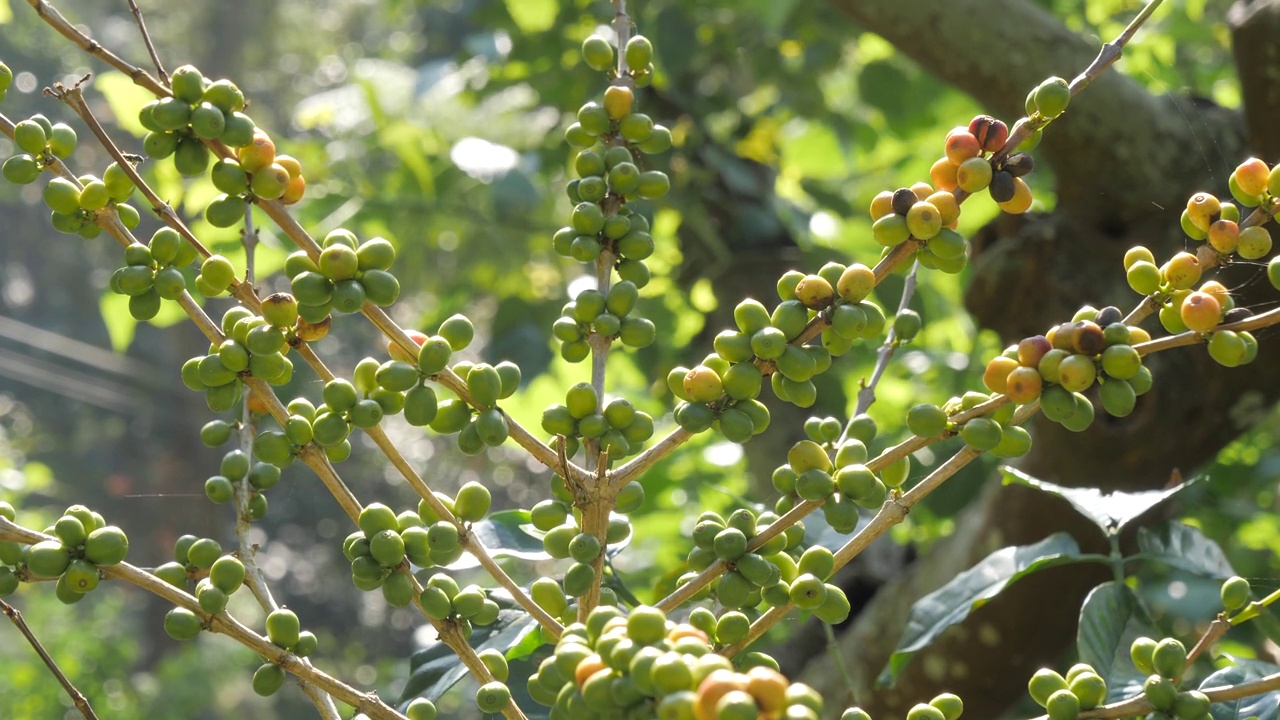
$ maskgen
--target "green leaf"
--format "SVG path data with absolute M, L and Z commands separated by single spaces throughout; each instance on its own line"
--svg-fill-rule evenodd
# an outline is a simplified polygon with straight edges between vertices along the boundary
M 797 0 L 746 0 L 741 7 L 760 23 L 763 27 L 771 31 L 776 32 L 780 30 L 797 4 Z
M 1272 691 L 1264 694 L 1251 696 L 1235 700 L 1213 703 L 1209 711 L 1214 720 L 1242 720 L 1246 718 L 1256 718 L 1260 720 L 1275 720 L 1280 714 L 1280 691 Z M 1234 685 L 1259 679 L 1280 672 L 1280 666 L 1260 661 L 1243 659 L 1232 659 L 1236 664 L 1218 671 L 1206 678 L 1198 688 L 1202 691 Z
M 1080 661 L 1091 665 L 1106 682 L 1108 690 L 1108 703 L 1141 693 L 1145 676 L 1139 673 L 1130 660 L 1129 649 L 1135 639 L 1142 636 L 1158 637 L 1159 633 L 1134 591 L 1123 583 L 1111 581 L 1094 588 L 1087 597 L 1081 609 L 1077 637 L 1077 651 Z
M 410 676 L 397 703 L 402 711 L 412 699 L 423 696 L 435 702 L 451 687 L 464 677 L 468 671 L 451 649 L 443 642 L 437 641 L 410 656 Z M 506 652 L 507 648 L 516 645 L 537 626 L 527 613 L 518 609 L 501 609 L 498 619 L 492 625 L 475 628 L 469 642 L 477 652 L 491 648 Z
M 557 0 L 505 0 L 505 4 L 513 20 L 523 33 L 529 34 L 543 32 L 551 28 L 555 21 L 557 14 Z
M 511 557 L 531 561 L 539 561 L 551 559 L 544 548 L 540 533 L 533 529 L 529 512 L 525 510 L 510 510 L 493 513 L 486 518 L 472 525 L 472 532 L 494 558 Z M 447 567 L 452 570 L 468 569 L 479 566 L 478 562 L 471 554 L 464 554 L 459 560 Z
M 1203 577 L 1218 579 L 1225 579 L 1235 574 L 1231 564 L 1218 544 L 1204 535 L 1199 529 L 1182 523 L 1168 522 L 1154 528 L 1139 528 L 1137 540 L 1140 551 L 1164 563 Z
M 156 98 L 148 91 L 135 83 L 122 73 L 110 70 L 95 77 L 95 85 L 107 101 L 115 118 L 116 124 L 122 129 L 137 137 L 143 137 L 147 132 L 138 119 L 139 109 L 148 102 Z
M 1006 484 L 1021 484 L 1061 497 L 1071 504 L 1078 512 L 1095 523 L 1104 533 L 1119 529 L 1132 520 L 1140 516 L 1183 489 L 1197 482 L 1199 478 L 1194 478 L 1172 488 L 1158 491 L 1116 492 L 1105 493 L 1095 488 L 1068 488 L 1038 479 L 1012 467 L 1002 466 Z
M 134 338 L 137 322 L 130 313 L 128 307 L 129 297 L 106 291 L 100 299 L 100 312 L 110 338 L 113 350 L 120 353 L 126 351 Z
M 826 124 L 819 122 L 811 122 L 806 125 L 802 123 L 797 123 L 803 130 L 786 141 L 782 149 L 782 169 L 784 174 L 798 178 L 823 179 L 831 179 L 844 176 L 849 172 L 845 159 L 846 153 L 834 131 Z
M 1033 545 L 1008 547 L 996 551 L 971 568 L 959 574 L 946 585 L 916 602 L 913 607 L 901 640 L 878 680 L 882 684 L 892 683 L 914 654 L 928 646 L 948 628 L 960 622 L 972 612 L 1000 594 L 1006 587 L 1029 574 L 1045 568 L 1075 562 L 1080 554 L 1076 541 L 1067 533 L 1059 532 Z

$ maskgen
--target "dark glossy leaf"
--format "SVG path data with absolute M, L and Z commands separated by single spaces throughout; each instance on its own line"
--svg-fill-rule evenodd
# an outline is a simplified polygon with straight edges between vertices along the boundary
M 877 681 L 885 684 L 893 682 L 915 653 L 928 646 L 948 628 L 960 622 L 972 612 L 1000 594 L 1004 588 L 1021 578 L 1044 568 L 1076 562 L 1080 553 L 1076 541 L 1068 534 L 1061 531 L 1033 545 L 1002 548 L 988 556 L 971 568 L 959 574 L 945 586 L 917 601 L 913 607 L 903 637 Z
M 509 510 L 493 513 L 484 519 L 472 525 L 472 531 L 494 558 L 511 557 L 533 561 L 547 560 L 551 557 L 545 552 L 540 533 L 533 529 L 528 510 Z M 471 554 L 464 554 L 459 560 L 447 567 L 452 570 L 474 568 L 480 564 Z
M 1168 522 L 1154 528 L 1140 528 L 1138 534 L 1138 545 L 1142 553 L 1156 557 L 1161 562 L 1201 576 L 1217 579 L 1225 579 L 1236 574 L 1219 545 L 1205 536 L 1199 529 L 1182 523 Z
M 1130 660 L 1129 649 L 1135 639 L 1142 636 L 1158 637 L 1159 633 L 1154 627 L 1151 619 L 1132 589 L 1120 582 L 1112 581 L 1093 588 L 1082 606 L 1077 634 L 1077 650 L 1080 661 L 1091 665 L 1106 682 L 1108 690 L 1108 703 L 1140 693 L 1146 676 L 1139 673 Z
M 1063 498 L 1084 516 L 1092 521 L 1105 532 L 1121 528 L 1127 523 L 1140 516 L 1183 489 L 1197 482 L 1199 478 L 1194 478 L 1172 488 L 1158 491 L 1116 492 L 1105 493 L 1095 488 L 1068 488 L 1038 479 L 1012 467 L 1002 466 L 1006 484 L 1018 484 L 1032 487 Z
M 397 702 L 401 709 L 410 701 L 418 697 L 426 697 L 434 702 L 467 674 L 467 670 L 450 648 L 442 642 L 436 641 L 411 656 L 409 678 L 403 691 Z M 519 643 L 537 624 L 522 609 L 502 609 L 498 619 L 492 625 L 475 628 L 470 639 L 471 644 L 477 651 L 494 648 L 504 652 L 510 647 Z
M 1256 718 L 1260 720 L 1276 720 L 1280 715 L 1280 691 L 1272 691 L 1267 693 L 1228 701 L 1213 703 L 1210 710 L 1213 720 L 1244 720 L 1248 718 Z M 1222 669 L 1207 677 L 1198 688 L 1202 691 L 1240 684 L 1280 673 L 1280 666 L 1255 660 L 1237 659 L 1234 666 Z

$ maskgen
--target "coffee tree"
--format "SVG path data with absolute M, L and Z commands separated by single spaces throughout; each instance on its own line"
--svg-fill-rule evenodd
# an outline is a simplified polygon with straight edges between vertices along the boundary
M 662 158 L 674 140 L 663 119 L 644 112 L 658 57 L 619 0 L 610 32 L 585 38 L 580 57 L 600 78 L 563 134 L 576 177 L 566 186 L 572 209 L 548 242 L 556 253 L 594 274 L 594 284 L 568 300 L 548 333 L 582 379 L 527 427 L 503 408 L 522 388 L 519 365 L 459 360 L 477 334 L 464 314 L 422 331 L 400 326 L 386 311 L 400 296 L 394 243 L 339 228 L 316 237 L 289 213 L 307 198 L 306 168 L 252 120 L 252 103 L 232 79 L 216 79 L 187 64 L 169 73 L 147 37 L 154 72 L 129 63 L 69 23 L 49 3 L 30 3 L 52 30 L 156 96 L 135 111 L 147 133 L 137 155 L 102 125 L 89 102 L 91 77 L 46 89 L 80 124 L 0 116 L 0 127 L 17 148 L 2 166 L 10 184 L 40 184 L 54 230 L 91 239 L 106 234 L 124 251 L 109 283 L 140 322 L 175 302 L 208 340 L 207 351 L 172 369 L 214 414 L 199 435 L 208 447 L 233 446 L 203 484 L 208 500 L 235 515 L 235 538 L 181 537 L 170 562 L 148 569 L 129 564 L 127 532 L 85 505 L 72 505 L 49 527 L 24 526 L 22 509 L 0 502 L 0 595 L 78 604 L 104 580 L 128 582 L 173 604 L 162 625 L 174 640 L 219 633 L 259 654 L 252 689 L 271 696 L 293 677 L 323 718 L 339 717 L 339 705 L 371 718 L 435 718 L 434 700 L 468 674 L 475 680 L 478 711 L 508 717 L 804 720 L 871 717 L 786 678 L 757 641 L 781 620 L 801 614 L 834 626 L 850 617 L 850 601 L 831 577 L 907 516 L 913 507 L 981 454 L 1013 459 L 1028 453 L 1033 439 L 1022 423 L 1038 412 L 1070 431 L 1084 431 L 1102 414 L 1124 418 L 1157 380 L 1143 360 L 1158 351 L 1205 352 L 1225 368 L 1249 364 L 1258 354 L 1255 332 L 1280 322 L 1280 310 L 1253 311 L 1216 274 L 1225 265 L 1250 265 L 1280 290 L 1280 258 L 1272 258 L 1273 215 L 1280 210 L 1280 167 L 1250 157 L 1230 175 L 1230 198 L 1198 191 L 1179 214 L 1188 249 L 1166 258 L 1133 246 L 1118 269 L 1136 295 L 1132 308 L 1087 306 L 988 360 L 983 385 L 944 402 L 915 404 L 896 428 L 880 428 L 867 414 L 877 383 L 900 346 L 921 331 L 921 317 L 908 307 L 918 273 L 960 273 L 970 258 L 968 240 L 955 229 L 966 198 L 985 193 L 1007 214 L 1031 209 L 1035 146 L 1080 93 L 1111 66 L 1160 1 L 1149 4 L 1071 80 L 1052 76 L 1029 90 L 1021 118 L 974 117 L 939 139 L 928 181 L 880 192 L 869 206 L 880 257 L 781 272 L 775 298 L 742 298 L 708 356 L 672 369 L 667 378 L 674 428 L 608 391 L 609 353 L 661 342 L 664 335 L 638 303 L 651 279 L 651 208 L 672 189 Z M 1054 720 L 1081 717 L 1219 718 L 1274 714 L 1280 675 L 1261 663 L 1206 662 L 1228 629 L 1266 616 L 1277 593 L 1261 596 L 1240 576 L 1221 582 L 1222 611 L 1192 648 L 1156 629 L 1126 573 L 1134 562 L 1160 562 L 1217 578 L 1232 574 L 1206 538 L 1188 525 L 1143 532 L 1140 555 L 1124 555 L 1117 538 L 1127 524 L 1177 491 L 1110 494 L 1059 487 L 1009 469 L 1008 479 L 1064 497 L 1109 540 L 1111 554 L 1087 555 L 1065 533 L 995 553 L 919 603 L 885 674 L 890 679 L 944 631 L 1021 577 L 1053 565 L 1097 562 L 1115 575 L 1089 595 L 1081 614 L 1079 662 L 1062 673 L 1045 667 L 1028 679 L 1029 696 Z M 355 588 L 418 611 L 440 640 L 413 660 L 409 688 L 394 706 L 315 666 L 325 650 L 298 614 L 275 601 L 248 533 L 266 515 L 283 467 L 305 464 L 348 515 L 353 527 L 341 544 Z M 771 429 L 762 394 L 804 409 L 817 401 L 816 376 L 840 370 L 840 358 L 859 345 L 879 347 L 877 365 L 849 418 L 813 417 L 772 473 L 773 510 L 746 507 L 697 515 L 674 590 L 645 604 L 616 589 L 614 557 L 627 550 L 646 472 L 700 433 L 742 444 Z M 384 430 L 383 419 L 398 414 L 411 426 L 452 438 L 467 456 L 514 444 L 548 472 L 545 498 L 526 509 L 491 512 L 491 487 L 470 481 L 452 495 L 436 491 Z M 141 163 L 168 163 L 184 178 L 208 177 L 218 192 L 202 210 L 210 226 L 240 229 L 248 260 L 243 268 L 211 250 L 138 170 Z M 364 433 L 419 498 L 412 508 L 357 496 L 337 469 L 352 454 L 352 433 Z M 386 337 L 385 350 L 359 361 L 349 378 L 333 372 L 317 352 L 334 324 L 364 321 Z M 255 223 L 272 222 L 297 248 L 283 265 L 292 291 L 259 295 L 254 267 Z M 956 720 L 963 698 L 946 693 L 918 700 L 909 720 Z M 508 574 L 508 557 L 559 560 L 557 574 L 522 585 Z M 913 477 L 913 454 L 956 436 L 964 446 L 927 474 Z M 103 169 L 74 168 L 76 141 L 86 131 L 114 160 Z M 261 629 L 228 613 L 229 597 L 248 591 L 267 614 Z M 300 363 L 323 384 L 318 395 L 281 396 Z M 894 272 L 907 273 L 898 307 L 882 306 L 875 289 Z M 96 715 L 71 678 L 49 662 L 85 717 Z M 450 571 L 477 564 L 490 581 L 461 586 Z M 805 521 L 844 536 L 834 550 L 815 541 Z M 211 317 L 198 297 L 235 300 L 220 317 Z M 146 211 L 163 224 L 149 236 L 135 234 Z M 0 101 L 14 76 L 0 65 Z

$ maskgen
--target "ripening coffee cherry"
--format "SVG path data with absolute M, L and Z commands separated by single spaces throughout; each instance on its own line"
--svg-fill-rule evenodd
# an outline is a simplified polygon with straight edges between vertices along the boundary
M 1257 260 L 1269 254 L 1272 247 L 1272 240 L 1269 230 L 1262 226 L 1251 226 L 1240 231 L 1237 240 L 1236 251 L 1241 258 L 1248 260 Z
M 1197 291 L 1191 293 L 1183 299 L 1179 309 L 1179 314 L 1184 325 L 1193 332 L 1202 333 L 1210 332 L 1218 325 L 1222 311 L 1221 306 L 1217 298 L 1206 292 Z
M 610 119 L 616 121 L 621 120 L 631 113 L 634 102 L 634 93 L 630 88 L 619 85 L 614 85 L 605 90 L 603 101 L 604 108 Z
M 950 192 L 958 187 L 957 176 L 958 165 L 948 157 L 945 156 L 936 160 L 930 169 L 930 179 L 933 185 L 941 191 Z M 874 215 L 873 219 L 877 219 L 888 213 L 883 213 L 879 215 Z M 881 206 L 880 210 L 885 209 Z
M 1028 184 L 1021 178 L 1014 177 L 1012 181 L 1013 187 L 1013 195 L 1006 201 L 998 202 L 1000 209 L 1009 214 L 1022 214 L 1030 209 L 1033 199 L 1033 194 Z M 991 187 L 996 188 L 996 178 L 1000 173 L 994 173 Z
M 957 167 L 955 176 L 956 184 L 960 189 L 970 193 L 976 193 L 988 187 L 991 183 L 993 173 L 991 165 L 986 159 L 974 156 L 964 161 Z
M 1014 369 L 1007 377 L 1005 383 L 1005 393 L 1013 403 L 1021 405 L 1032 402 L 1040 396 L 1043 385 L 1043 380 L 1038 370 L 1032 367 L 1023 366 Z
M 246 173 L 253 174 L 271 166 L 275 161 L 276 151 L 275 144 L 265 132 L 255 129 L 250 143 L 238 149 L 237 156 L 241 167 Z

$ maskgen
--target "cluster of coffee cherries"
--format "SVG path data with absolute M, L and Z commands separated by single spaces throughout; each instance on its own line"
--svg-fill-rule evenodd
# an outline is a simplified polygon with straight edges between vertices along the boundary
M 565 624 L 570 624 L 576 621 L 578 614 L 577 598 L 587 591 L 583 590 L 576 595 L 570 595 L 559 580 L 548 577 L 544 577 L 534 581 L 530 588 L 530 596 L 539 607 Z M 611 587 L 603 586 L 599 589 L 598 606 L 618 606 L 618 600 L 615 592 Z M 583 579 L 579 577 L 571 581 L 569 587 L 576 590 L 574 583 L 582 583 Z M 579 571 L 578 576 L 584 575 L 583 571 Z M 590 584 L 591 579 L 586 579 L 586 583 Z
M 858 523 L 859 508 L 878 509 L 884 502 L 890 489 L 896 489 L 906 481 L 910 471 L 910 457 L 904 457 L 886 465 L 877 473 L 867 466 L 869 455 L 868 447 L 874 440 L 877 430 L 875 423 L 868 415 L 858 415 L 851 421 L 848 436 L 841 440 L 844 428 L 836 418 L 810 418 L 804 425 L 809 439 L 798 441 L 789 449 L 786 463 L 777 467 L 772 474 L 772 483 L 781 496 L 775 506 L 777 512 L 786 513 L 800 502 L 822 503 L 825 519 L 834 530 L 843 533 L 851 533 Z
M 1103 409 L 1114 417 L 1125 417 L 1133 411 L 1137 397 L 1148 391 L 1152 384 L 1152 374 L 1142 363 L 1141 355 L 1133 346 L 1149 340 L 1149 334 L 1141 328 L 1124 324 L 1121 310 L 1113 306 L 1098 309 L 1088 306 L 1077 311 L 1071 322 L 1058 325 L 1045 334 L 1029 337 L 1010 347 L 989 362 L 984 373 L 984 383 L 991 392 L 1004 394 L 1017 404 L 1025 404 L 1039 399 L 1046 417 L 1072 431 L 1082 431 L 1091 425 L 1094 417 L 1093 405 L 1083 393 L 1099 384 L 1099 396 Z
M 585 382 L 574 385 L 566 392 L 565 403 L 549 405 L 543 412 L 541 422 L 542 429 L 553 437 L 564 437 L 566 442 L 565 453 L 570 458 L 577 454 L 581 440 L 596 440 L 601 451 L 607 452 L 610 462 L 638 453 L 654 433 L 654 420 L 650 414 L 638 410 L 627 400 L 618 397 L 603 405 L 591 384 Z
M 1015 458 L 1026 454 L 1030 449 L 1033 439 L 1028 431 L 1011 423 L 1015 409 L 1013 405 L 1003 405 L 989 415 L 973 417 L 962 423 L 954 422 L 951 416 L 972 410 L 992 399 L 991 395 L 970 391 L 959 397 L 954 397 L 942 406 L 926 403 L 913 406 L 908 412 L 906 421 L 909 431 L 921 438 L 934 438 L 944 434 L 958 434 L 970 448 L 983 452 L 989 452 L 997 458 Z
M 584 42 L 581 53 L 589 67 L 610 74 L 614 82 L 605 92 L 601 102 L 589 101 L 579 109 L 576 122 L 566 130 L 566 141 L 579 151 L 573 163 L 577 178 L 568 182 L 567 193 L 573 205 L 569 224 L 553 234 L 553 248 L 558 254 L 583 262 L 594 262 L 606 251 L 620 279 L 639 289 L 649 283 L 650 271 L 643 261 L 654 252 L 648 219 L 628 205 L 629 200 L 662 198 L 670 189 L 670 179 L 660 170 L 646 170 L 641 156 L 662 153 L 671 147 L 671 132 L 644 113 L 636 112 L 634 87 L 643 87 L 652 79 L 652 44 L 642 36 L 632 36 L 624 50 L 628 68 L 625 75 L 618 76 L 613 47 L 602 37 L 593 35 Z M 572 326 L 561 323 L 556 336 L 564 343 L 561 354 L 574 363 L 585 358 L 589 350 L 584 338 L 589 332 L 620 339 L 628 346 L 641 347 L 653 342 L 653 325 L 639 322 L 642 318 L 627 318 L 611 309 L 607 312 L 617 320 L 617 328 L 599 313 L 589 315 L 585 306 L 578 312 L 564 315 L 585 326 L 574 332 Z M 615 302 L 628 305 L 628 314 L 636 299 L 619 297 Z
M 143 141 L 144 151 L 153 158 L 162 159 L 173 156 L 176 169 L 184 176 L 191 177 L 202 174 L 208 166 L 210 155 L 206 142 L 220 141 L 232 148 L 246 146 L 253 142 L 256 127 L 252 119 L 240 112 L 245 108 L 245 98 L 239 88 L 229 80 L 210 81 L 194 66 L 185 65 L 176 69 L 170 77 L 173 95 L 149 102 L 139 110 L 139 122 L 148 132 Z
M 221 318 L 221 329 L 226 339 L 219 344 L 211 344 L 207 355 L 191 358 L 182 366 L 181 377 L 189 389 L 205 392 L 207 405 L 215 412 L 226 412 L 238 402 L 242 394 L 241 374 L 246 373 L 273 385 L 284 385 L 292 378 L 293 364 L 285 355 L 288 351 L 286 328 L 291 327 L 292 321 L 280 326 L 242 306 L 233 306 Z
M 631 281 L 624 280 L 613 284 L 605 294 L 594 288 L 584 290 L 562 308 L 561 315 L 552 326 L 552 336 L 561 341 L 560 354 L 565 360 L 576 363 L 585 360 L 590 354 L 589 336 L 595 335 L 612 340 L 617 339 L 627 347 L 640 348 L 652 344 L 656 337 L 656 328 L 651 320 L 632 314 L 639 296 L 638 286 Z
M 703 514 L 695 528 L 702 528 L 694 538 L 696 546 L 689 559 L 691 568 L 702 570 L 715 560 L 720 560 L 732 567 L 710 587 L 717 601 L 724 607 L 756 614 L 761 603 L 771 607 L 783 607 L 790 603 L 803 610 L 811 611 L 824 622 L 835 624 L 846 619 L 850 611 L 848 600 L 840 588 L 826 582 L 835 571 L 833 554 L 825 548 L 814 545 L 800 553 L 804 530 L 793 532 L 789 530 L 773 537 L 750 553 L 745 549 L 752 545 L 752 537 L 779 519 L 773 513 L 764 513 L 758 518 L 748 511 L 737 510 L 721 525 L 714 514 Z M 742 641 L 721 634 L 717 636 L 725 644 Z
M 452 577 L 443 573 L 436 573 L 429 578 L 422 591 L 420 600 L 424 613 L 434 621 L 454 623 L 463 637 L 470 637 L 473 626 L 487 626 L 496 621 L 500 612 L 500 607 L 493 599 L 489 598 L 485 589 L 475 583 L 461 588 Z
M 377 237 L 361 242 L 350 230 L 336 229 L 325 236 L 318 262 L 312 260 L 305 251 L 296 251 L 286 259 L 285 273 L 291 278 L 292 293 L 298 299 L 300 316 L 310 323 L 322 323 L 334 309 L 342 314 L 359 312 L 367 300 L 380 307 L 391 305 L 400 293 L 399 282 L 388 270 L 395 258 L 396 252 L 393 245 L 386 239 Z
M 1245 260 L 1257 260 L 1269 254 L 1273 244 L 1270 232 L 1263 225 L 1240 226 L 1240 210 L 1235 204 L 1222 201 L 1211 193 L 1200 192 L 1191 196 L 1181 218 L 1181 224 L 1184 231 L 1191 240 L 1206 243 L 1206 247 L 1216 252 L 1219 260 L 1234 254 Z M 1263 200 L 1250 200 L 1257 202 L 1265 201 L 1265 196 Z M 1264 196 L 1269 195 L 1264 188 Z
M 551 557 L 557 559 L 569 559 L 573 561 L 566 570 L 559 584 L 561 592 L 558 600 L 546 589 L 539 605 L 550 613 L 571 618 L 577 607 L 571 607 L 566 597 L 579 598 L 591 590 L 596 578 L 594 563 L 606 549 L 606 545 L 620 544 L 629 537 L 632 528 L 622 513 L 635 511 L 643 500 L 643 492 L 635 482 L 636 487 L 628 490 L 619 500 L 627 504 L 610 518 L 603 543 L 595 536 L 581 530 L 579 517 L 565 513 L 560 516 L 560 522 L 548 530 L 543 538 L 544 548 Z M 542 523 L 549 524 L 557 511 L 564 506 L 542 507 Z
M 112 292 L 130 297 L 128 305 L 131 316 L 139 320 L 151 320 L 159 311 L 162 299 L 177 300 L 186 290 L 186 279 L 183 272 L 197 256 L 194 247 L 185 242 L 175 230 L 164 226 L 155 232 L 147 245 L 131 244 L 124 251 L 125 266 L 113 271 L 108 286 Z
M 873 237 L 883 247 L 885 253 L 912 238 L 924 242 L 915 255 L 924 266 L 951 274 L 959 273 L 965 266 L 968 258 L 968 243 L 955 229 L 960 211 L 959 203 L 952 192 L 944 190 L 935 191 L 931 185 L 921 182 L 909 188 L 880 192 L 872 201 L 870 208 Z M 978 163 L 987 164 L 986 160 L 978 158 Z
M 806 685 L 790 682 L 780 674 L 771 658 L 755 652 L 745 655 L 755 662 L 736 668 L 728 659 L 715 653 L 707 631 L 690 623 L 674 623 L 658 608 L 639 606 L 625 616 L 616 607 L 602 606 L 593 610 L 586 622 L 569 625 L 555 647 L 555 653 L 540 664 L 539 670 L 528 679 L 528 690 L 533 700 L 551 708 L 550 718 L 580 720 L 619 717 L 695 718 L 699 720 L 729 720 L 766 718 L 813 719 L 820 717 L 823 709 L 822 697 Z
M 745 299 L 734 310 L 736 330 L 723 330 L 714 340 L 715 351 L 693 368 L 675 367 L 667 375 L 668 386 L 680 402 L 675 409 L 675 420 L 687 431 L 697 433 L 714 427 L 732 442 L 745 442 L 768 427 L 770 413 L 757 399 L 767 375 L 774 395 L 800 407 L 809 407 L 816 401 L 817 389 L 812 379 L 829 369 L 833 358 L 849 351 L 857 339 L 875 339 L 884 333 L 886 319 L 883 310 L 868 297 L 876 282 L 874 271 L 862 264 L 843 265 L 835 262 L 824 265 L 815 275 L 792 270 L 782 275 L 776 287 L 780 300 L 771 313 L 759 300 Z M 797 340 L 817 322 L 822 329 L 820 343 L 806 345 Z
M 64 604 L 74 604 L 99 585 L 101 568 L 116 565 L 125 559 L 129 546 L 127 537 L 120 528 L 107 524 L 100 514 L 82 505 L 73 505 L 51 526 L 44 529 L 44 534 L 56 537 L 29 545 L 6 541 L 0 543 L 0 598 L 15 592 L 20 581 L 57 578 L 56 596 Z M 16 521 L 16 511 L 8 502 L 0 502 L 0 515 L 11 521 Z
M 496 403 L 515 394 L 521 382 L 521 372 L 516 364 L 506 360 L 495 365 L 465 361 L 449 365 L 453 353 L 465 349 L 474 338 L 474 325 L 461 314 L 448 317 L 440 326 L 436 335 L 429 336 L 419 331 L 407 331 L 408 336 L 419 346 L 416 358 L 392 341 L 388 342 L 388 352 L 396 363 L 413 364 L 418 375 L 404 397 L 406 417 L 412 425 L 427 426 L 439 434 L 456 434 L 459 449 L 469 455 L 477 455 L 486 448 L 501 446 L 509 436 L 508 418 Z M 469 402 L 460 398 L 438 401 L 435 393 L 424 381 L 450 369 L 466 384 Z M 385 366 L 378 379 L 385 389 L 410 384 L 411 378 L 407 372 L 395 365 Z
M 281 476 L 281 468 L 292 460 L 292 454 L 287 455 L 284 463 L 277 457 L 272 457 L 273 462 L 267 461 L 255 451 L 256 459 L 237 448 L 227 452 L 221 460 L 218 473 L 209 477 L 205 483 L 205 492 L 210 501 L 220 505 L 235 499 L 235 489 L 238 483 L 247 481 L 250 493 L 248 500 L 248 515 L 251 520 L 261 519 L 267 511 L 267 501 L 263 493 L 277 485 Z M 207 447 L 217 447 L 226 443 L 237 433 L 238 425 L 218 418 L 205 424 L 200 431 L 201 440 Z
M 1237 166 L 1229 178 L 1229 188 L 1235 200 L 1245 207 L 1262 207 L 1268 209 L 1274 217 L 1276 200 L 1280 197 L 1280 164 L 1269 168 L 1264 161 L 1257 158 L 1249 158 Z
M 213 185 L 221 192 L 210 201 L 205 210 L 205 219 L 214 227 L 233 227 L 243 221 L 247 203 L 255 199 L 278 200 L 285 204 L 294 204 L 300 200 L 305 189 L 305 183 L 300 162 L 294 157 L 276 152 L 275 144 L 264 131 L 255 128 L 252 143 L 238 148 L 235 159 L 223 158 L 213 164 L 210 175 Z
M 1190 331 L 1209 335 L 1208 352 L 1214 360 L 1227 367 L 1234 367 L 1251 362 L 1257 356 L 1257 342 L 1251 333 L 1244 331 L 1216 330 L 1220 324 L 1245 320 L 1253 314 L 1249 309 L 1236 307 L 1230 290 L 1217 280 L 1201 281 L 1203 273 L 1200 258 L 1190 253 L 1180 251 L 1158 268 L 1150 250 L 1139 245 L 1127 251 L 1124 260 L 1127 281 L 1132 289 L 1145 295 L 1152 295 L 1160 302 L 1159 319 L 1165 330 L 1173 334 Z M 1262 230 L 1269 250 L 1270 240 L 1264 228 L 1254 226 L 1247 230 Z M 1217 226 L 1226 221 L 1219 219 L 1210 225 Z M 1238 245 L 1233 251 L 1241 252 Z
M 1030 208 L 1032 197 L 1031 189 L 1022 178 L 1034 169 L 1033 158 L 1024 152 L 1011 153 L 993 164 L 992 155 L 999 152 L 1008 141 L 1009 131 L 1005 123 L 987 115 L 979 115 L 972 119 L 969 125 L 954 128 L 946 135 L 944 156 L 934 163 L 930 171 L 931 180 L 938 191 L 953 192 L 957 190 L 972 194 L 986 190 L 1003 211 L 1012 214 L 1022 214 Z M 930 239 L 913 233 L 920 240 Z
M 1209 698 L 1200 691 L 1192 689 L 1180 690 L 1180 681 L 1188 661 L 1188 652 L 1180 640 L 1168 637 L 1158 640 L 1148 637 L 1139 637 L 1130 646 L 1130 657 L 1136 669 L 1141 673 L 1149 675 L 1143 684 L 1143 694 L 1156 710 L 1155 717 L 1195 720 L 1206 720 L 1211 717 Z
M 111 208 L 117 212 L 122 223 L 129 229 L 136 228 L 141 218 L 138 211 L 127 203 L 135 186 L 118 164 L 112 163 L 101 178 L 87 174 L 74 181 L 59 176 L 52 178 L 43 191 L 43 199 L 51 211 L 51 223 L 57 231 L 91 239 L 101 234 L 101 227 L 96 220 L 99 213 Z M 43 170 L 56 160 L 69 157 L 76 147 L 77 136 L 73 128 L 63 123 L 52 123 L 45 116 L 39 114 L 15 124 L 14 138 L 20 152 L 7 159 L 2 166 L 3 177 L 10 182 L 23 185 L 33 183 Z
M 420 502 L 417 511 L 407 510 L 397 515 L 391 508 L 379 503 L 372 503 L 361 512 L 358 521 L 360 529 L 347 537 L 343 544 L 344 555 L 351 563 L 353 582 L 360 590 L 371 591 L 380 588 L 389 603 L 401 608 L 413 601 L 412 577 L 401 571 L 404 560 L 418 567 L 446 566 L 458 560 L 464 551 L 460 543 L 460 523 L 479 522 L 488 512 L 492 496 L 482 484 L 471 482 L 463 486 L 453 499 L 440 493 L 435 496 L 452 514 L 452 518 L 440 517 L 425 500 Z
M 1104 703 L 1107 696 L 1107 686 L 1103 677 L 1089 664 L 1079 663 L 1070 668 L 1065 676 L 1049 668 L 1043 668 L 1034 673 L 1027 684 L 1032 700 L 1045 709 L 1049 720 L 1074 720 L 1082 710 L 1090 710 Z M 1201 714 L 1195 714 L 1194 719 L 1199 720 Z
M 312 632 L 301 630 L 299 617 L 293 611 L 286 608 L 279 608 L 269 613 L 265 621 L 265 627 L 268 640 L 274 645 L 301 658 L 306 658 L 318 648 L 318 640 Z M 270 662 L 265 662 L 259 666 L 252 676 L 252 687 L 256 694 L 266 697 L 275 694 L 283 685 L 287 676 L 286 672 L 280 665 Z
M 230 596 L 242 587 L 247 571 L 239 559 L 231 555 L 224 555 L 222 545 L 212 538 L 202 538 L 192 535 L 182 535 L 174 545 L 174 560 L 160 565 L 152 571 L 155 576 L 178 589 L 189 591 L 191 582 L 195 582 L 194 594 L 202 611 L 212 616 L 224 611 Z M 165 631 L 176 640 L 193 639 L 203 628 L 203 622 L 199 615 L 189 609 L 178 607 L 167 612 L 164 622 Z

